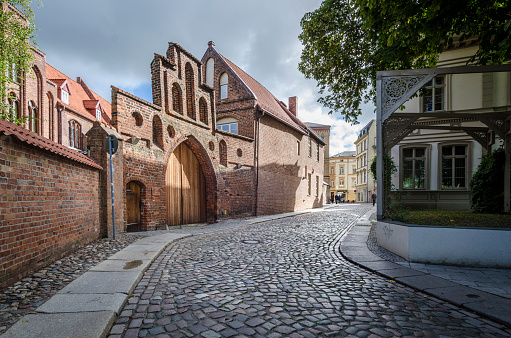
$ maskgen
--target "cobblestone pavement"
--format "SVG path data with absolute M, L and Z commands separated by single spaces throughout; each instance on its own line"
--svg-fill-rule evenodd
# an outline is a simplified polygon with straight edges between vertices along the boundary
M 25 278 L 11 286 L 0 291 L 0 334 L 2 334 L 19 319 L 25 315 L 36 312 L 34 310 L 46 301 L 64 287 L 94 266 L 113 254 L 121 250 L 141 237 L 140 235 L 130 234 L 126 236 L 119 236 L 117 240 L 107 239 L 100 239 L 86 245 L 74 252 L 52 263 L 30 276 Z
M 498 324 L 452 305 L 371 273 L 343 259 L 339 252 L 339 240 L 357 218 L 370 209 L 368 205 L 343 205 L 336 208 L 204 235 L 194 236 L 175 242 L 160 255 L 147 271 L 112 328 L 109 337 L 229 337 L 233 336 L 288 337 L 345 336 L 364 337 L 417 336 L 486 337 L 511 336 L 511 331 Z

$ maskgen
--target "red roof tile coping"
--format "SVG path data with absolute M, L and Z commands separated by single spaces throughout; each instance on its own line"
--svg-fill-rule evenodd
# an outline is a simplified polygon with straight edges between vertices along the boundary
M 97 169 L 102 170 L 103 168 L 90 158 L 76 151 L 48 139 L 10 122 L 0 119 L 0 134 L 16 137 L 19 140 L 26 143 L 72 160 Z

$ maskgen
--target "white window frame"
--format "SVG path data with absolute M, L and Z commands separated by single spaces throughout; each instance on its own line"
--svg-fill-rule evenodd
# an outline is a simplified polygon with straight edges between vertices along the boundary
M 69 104 L 69 94 L 66 90 L 62 89 L 61 90 L 61 98 L 62 102 L 67 103 L 65 104 Z
M 220 81 L 219 79 L 220 85 L 220 99 L 224 99 L 228 98 L 228 77 L 227 73 L 223 73 L 220 77 Z
M 218 121 L 217 120 L 216 129 L 234 134 L 238 135 L 239 133 L 239 129 L 238 120 L 237 120 L 233 118 L 223 118 Z
M 98 121 L 102 121 L 101 120 L 102 113 L 100 109 L 96 109 L 96 118 Z

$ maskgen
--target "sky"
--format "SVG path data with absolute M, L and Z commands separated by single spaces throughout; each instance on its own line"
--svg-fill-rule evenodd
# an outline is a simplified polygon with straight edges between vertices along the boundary
M 302 121 L 331 125 L 330 156 L 346 150 L 355 150 L 354 141 L 359 130 L 375 117 L 373 105 L 365 105 L 358 125 L 347 124 L 338 113 L 331 114 L 316 101 L 320 96 L 315 81 L 306 79 L 297 69 L 302 48 L 298 35 L 301 31 L 300 21 L 305 14 L 319 8 L 320 0 L 173 0 L 42 0 L 42 6 L 33 1 L 38 48 L 45 53 L 47 62 L 71 78 L 81 77 L 93 91 L 110 101 L 112 85 L 132 93 L 152 103 L 150 80 L 150 64 L 155 52 L 164 56 L 169 42 L 176 42 L 200 60 L 208 47 L 208 41 L 214 41 L 216 50 L 236 64 L 264 86 L 280 100 L 287 103 L 290 96 L 298 96 L 298 116 Z

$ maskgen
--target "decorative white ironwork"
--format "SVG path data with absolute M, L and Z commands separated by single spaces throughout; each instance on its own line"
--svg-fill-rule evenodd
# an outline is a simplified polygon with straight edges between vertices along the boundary
M 393 113 L 391 110 L 398 100 L 404 96 L 408 94 L 409 96 L 409 91 L 428 75 L 426 74 L 420 74 L 412 76 L 407 76 L 385 77 L 384 76 L 382 84 L 383 106 L 383 116 L 385 116 L 389 113 Z

